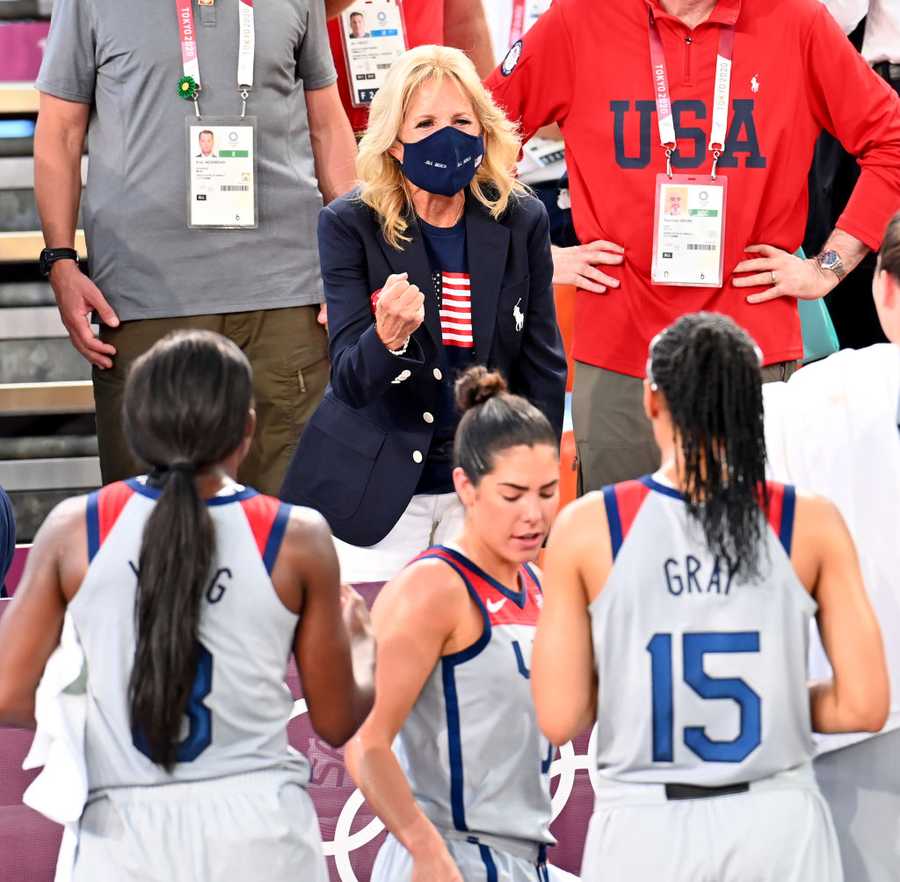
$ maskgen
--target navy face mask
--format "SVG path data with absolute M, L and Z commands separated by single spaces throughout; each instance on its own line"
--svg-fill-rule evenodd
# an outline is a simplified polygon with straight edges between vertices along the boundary
M 403 172 L 412 184 L 430 193 L 447 196 L 453 196 L 469 184 L 482 160 L 484 151 L 483 137 L 466 134 L 452 126 L 446 126 L 420 141 L 413 143 L 404 143 Z

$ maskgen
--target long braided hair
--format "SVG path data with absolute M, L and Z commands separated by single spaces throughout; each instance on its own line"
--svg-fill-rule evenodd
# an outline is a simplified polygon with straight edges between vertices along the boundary
M 647 368 L 648 379 L 664 395 L 673 423 L 676 441 L 684 455 L 683 491 L 689 515 L 701 525 L 709 550 L 727 559 L 730 567 L 752 579 L 760 574 L 759 552 L 766 525 L 760 510 L 768 511 L 769 497 L 765 479 L 766 454 L 760 364 L 762 355 L 750 337 L 728 317 L 704 312 L 683 316 L 652 341 Z

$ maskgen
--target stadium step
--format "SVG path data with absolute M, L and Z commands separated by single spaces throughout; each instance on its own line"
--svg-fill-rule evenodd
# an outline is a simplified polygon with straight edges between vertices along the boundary
M 31 270 L 22 280 L 16 280 L 13 271 L 7 272 L 8 268 L 4 267 L 4 275 L 9 275 L 10 279 L 0 282 L 0 317 L 6 308 L 36 307 L 55 307 L 55 299 L 50 285 L 44 280 L 38 280 L 34 278 L 37 274 L 32 265 Z
M 77 380 L 46 383 L 10 383 L 0 384 L 0 415 L 7 416 L 90 413 L 94 412 L 94 403 L 92 383 L 88 380 Z
M 0 461 L 0 484 L 9 494 L 24 491 L 65 490 L 72 488 L 97 487 L 100 483 L 99 460 L 97 456 L 80 456 L 64 458 L 40 458 Z
M 36 262 L 44 245 L 42 234 L 37 231 L 14 231 L 12 232 L 0 232 L 0 263 L 19 263 L 29 261 Z M 81 258 L 86 260 L 87 254 L 83 231 L 77 230 L 75 246 Z
M 96 436 L 86 435 L 66 435 L 60 434 L 53 436 L 21 436 L 10 438 L 0 438 L 0 460 L 5 461 L 57 458 L 86 457 L 95 457 L 99 454 Z
M 39 94 L 33 84 L 17 82 L 5 82 L 0 84 L 0 114 L 7 115 L 30 114 L 37 114 L 39 106 Z M 0 0 L 0 7 L 9 2 L 9 0 Z

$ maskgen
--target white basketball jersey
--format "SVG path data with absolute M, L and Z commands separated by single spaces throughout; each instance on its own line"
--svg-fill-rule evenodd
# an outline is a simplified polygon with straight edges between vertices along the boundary
M 541 846 L 555 842 L 550 832 L 551 806 L 549 775 L 551 747 L 538 728 L 530 687 L 531 653 L 542 595 L 534 574 L 526 565 L 519 569 L 519 591 L 513 593 L 455 549 L 435 546 L 418 557 L 442 559 L 461 577 L 483 617 L 484 627 L 480 638 L 466 650 L 442 657 L 425 684 L 394 745 L 419 806 L 441 832 L 486 837 L 495 842 Z
M 202 780 L 274 767 L 292 767 L 309 777 L 305 758 L 288 750 L 287 727 L 294 703 L 284 679 L 299 617 L 282 605 L 270 578 L 289 516 L 290 506 L 234 484 L 206 502 L 215 528 L 216 552 L 201 607 L 197 674 L 187 707 L 176 767 L 171 775 L 146 756 L 143 736 L 131 726 L 128 693 L 135 649 L 135 605 L 138 563 L 144 526 L 161 492 L 137 478 L 107 486 L 87 498 L 89 568 L 69 608 L 86 656 L 88 704 L 85 745 L 90 790 Z
M 759 580 L 748 581 L 708 549 L 700 524 L 689 518 L 681 493 L 648 477 L 603 489 L 615 564 L 606 585 L 590 607 L 598 687 L 597 769 L 606 782 L 681 784 L 716 788 L 764 778 L 808 761 L 813 754 L 806 665 L 809 621 L 818 607 L 797 578 L 789 558 L 795 506 L 793 487 L 769 483 L 770 507 L 763 534 Z

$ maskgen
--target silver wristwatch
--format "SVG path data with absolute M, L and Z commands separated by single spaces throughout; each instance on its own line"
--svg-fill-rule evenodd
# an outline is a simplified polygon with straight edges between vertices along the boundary
M 842 262 L 840 255 L 835 250 L 826 250 L 815 257 L 814 259 L 820 268 L 824 270 L 831 270 L 837 277 L 840 281 L 848 274 Z

